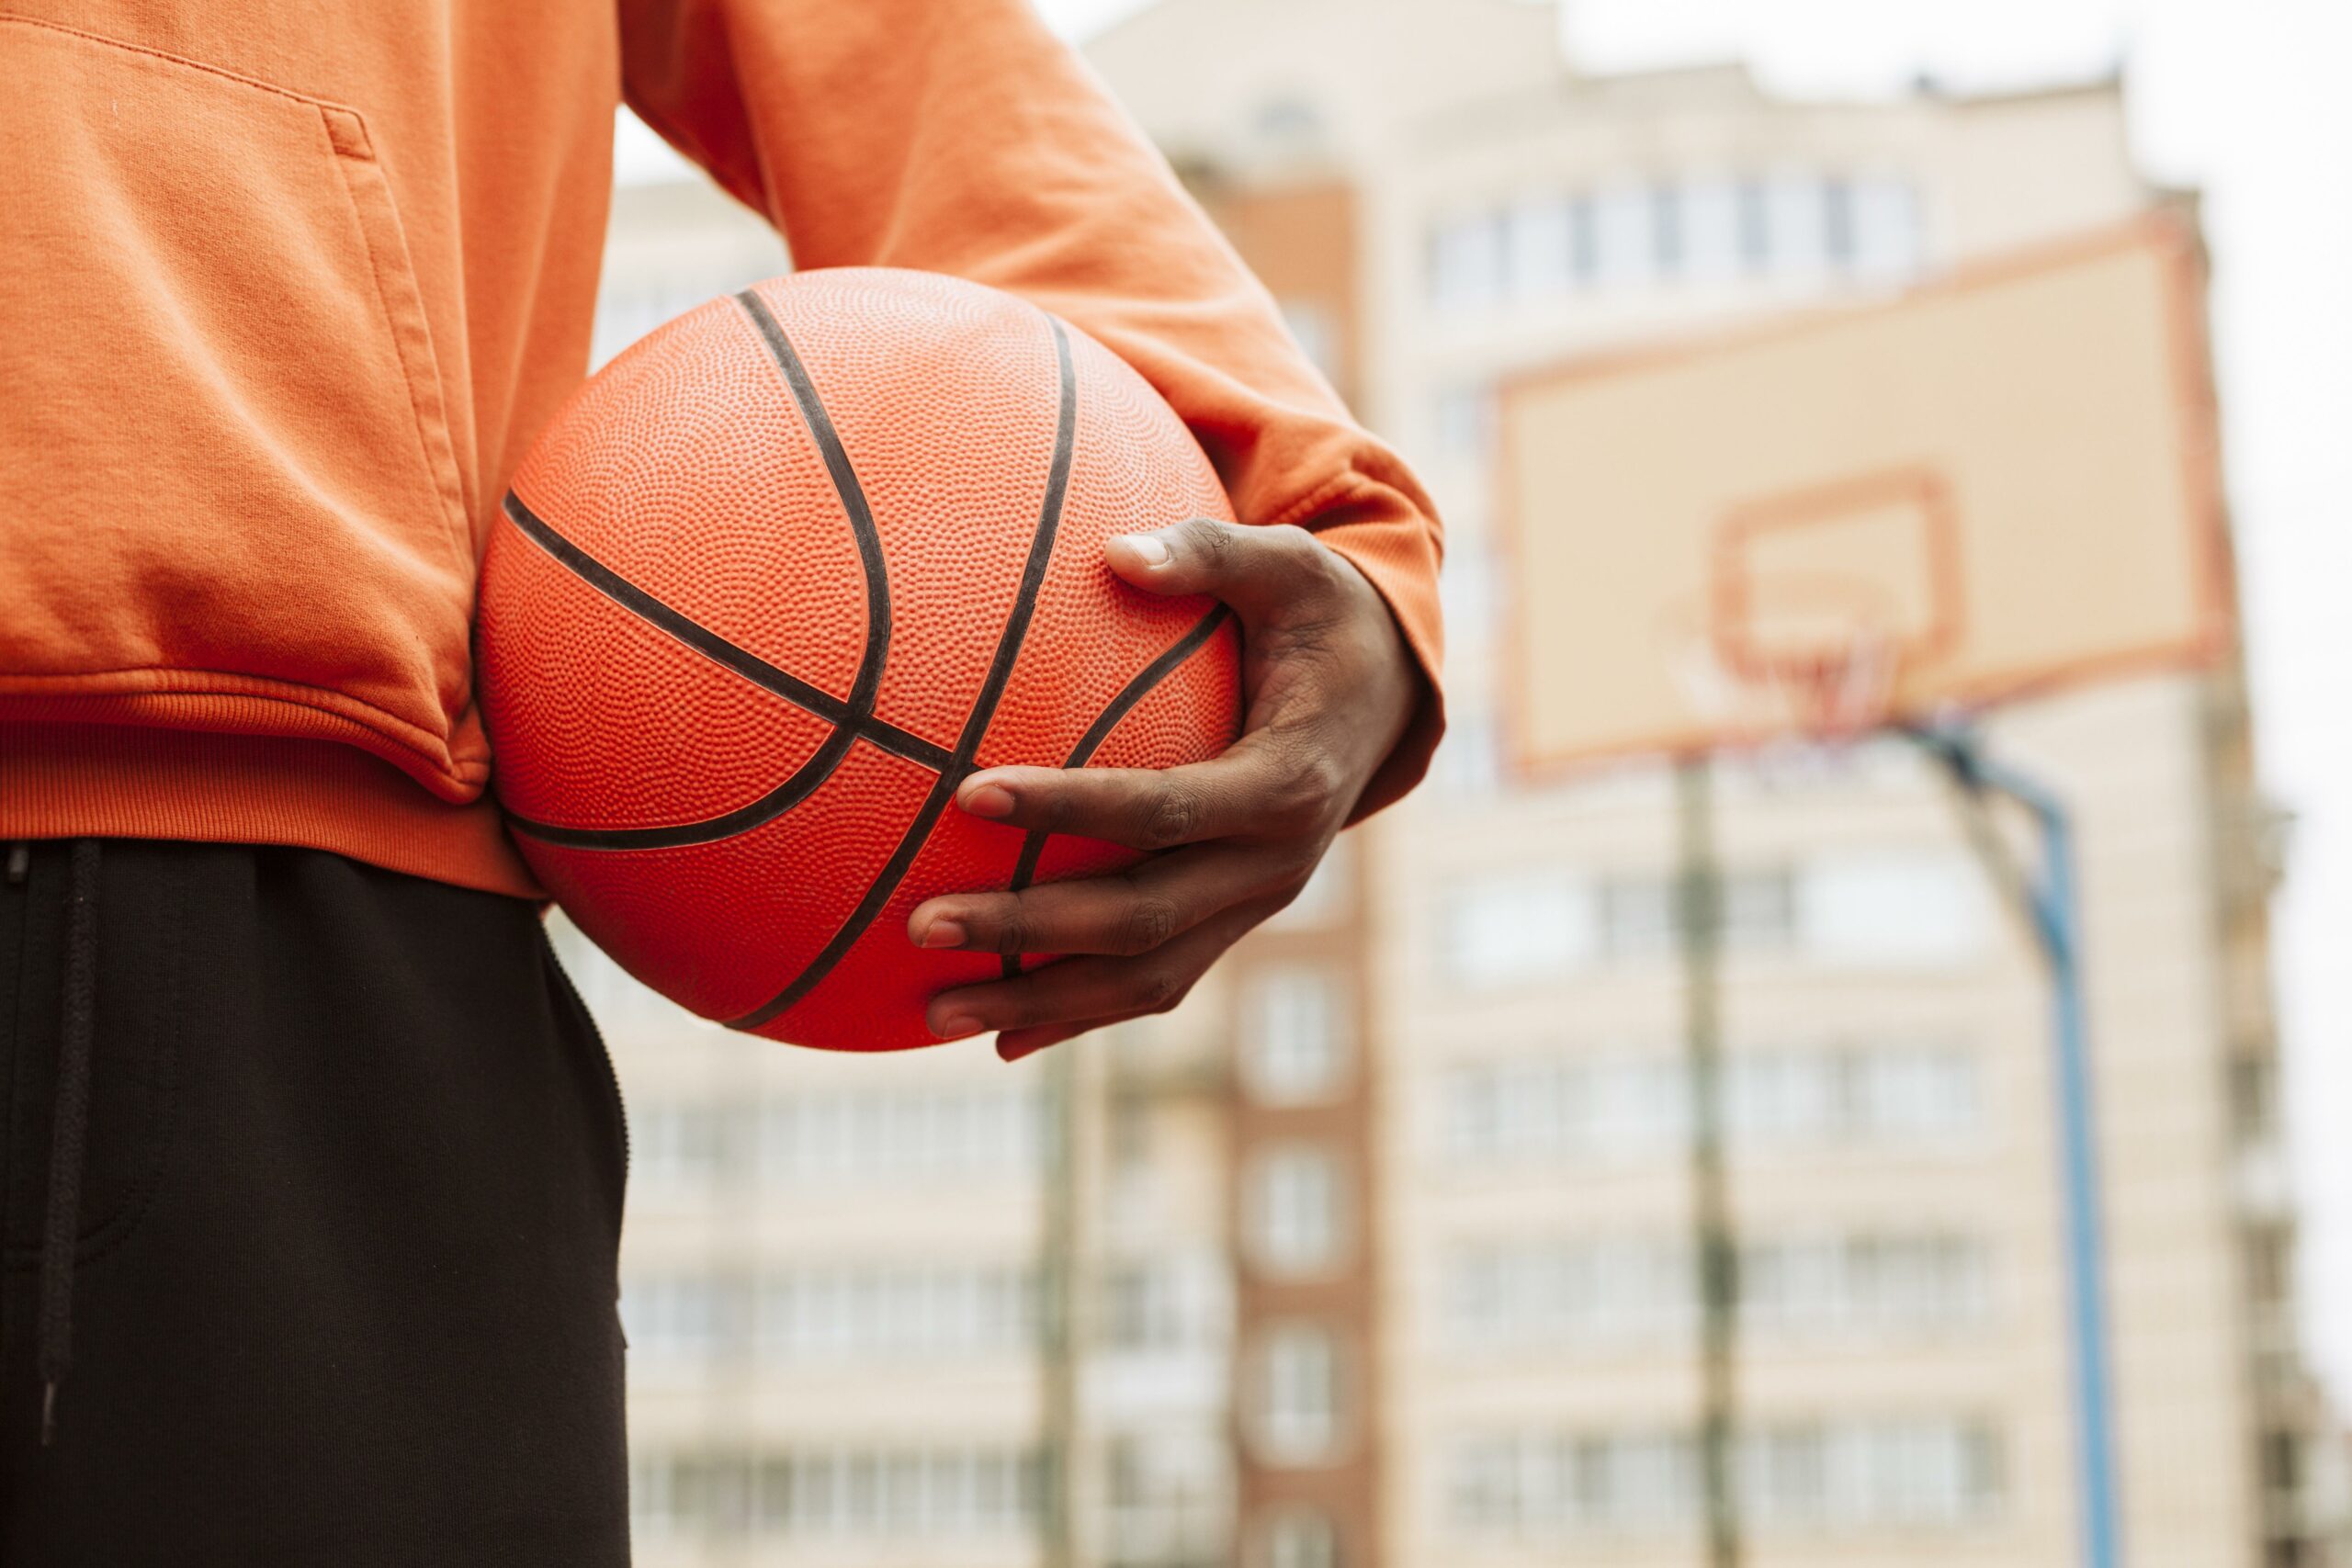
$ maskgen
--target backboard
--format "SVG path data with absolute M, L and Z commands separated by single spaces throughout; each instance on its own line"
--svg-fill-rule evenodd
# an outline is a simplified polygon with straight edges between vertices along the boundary
M 2200 253 L 2186 221 L 2163 216 L 1962 274 L 1889 301 L 1808 316 L 1729 339 L 1568 365 L 1513 380 L 1502 392 L 1500 504 L 1516 602 L 1509 635 L 1514 752 L 1529 769 L 1635 753 L 1689 753 L 1802 734 L 1829 735 L 1989 704 L 2058 682 L 2216 658 L 2230 646 L 2233 604 L 2203 334 Z

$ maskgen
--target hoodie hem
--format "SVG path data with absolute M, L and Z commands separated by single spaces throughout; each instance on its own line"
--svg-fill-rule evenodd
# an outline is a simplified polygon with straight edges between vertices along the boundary
M 403 772 L 345 743 L 326 740 L 161 728 L 146 726 L 0 720 L 0 839 L 119 838 L 279 845 L 326 851 L 388 870 L 482 891 L 526 898 L 545 897 L 505 831 L 496 805 L 487 795 L 463 805 L 443 802 Z

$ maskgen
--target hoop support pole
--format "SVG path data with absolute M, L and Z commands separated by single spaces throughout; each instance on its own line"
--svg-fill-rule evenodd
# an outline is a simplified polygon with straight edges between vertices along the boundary
M 1962 728 L 1921 726 L 1903 728 L 1950 777 L 1964 827 L 1988 874 L 2023 917 L 2049 969 L 2069 1295 L 2069 1325 L 2082 1558 L 2086 1568 L 2122 1568 L 2119 1486 L 2113 1440 L 2111 1368 L 2093 1091 L 2080 947 L 2081 910 L 2071 814 L 2056 793 L 2033 777 L 1985 757 L 1975 735 Z M 2041 864 L 2035 873 L 2019 866 L 1990 815 L 1994 796 L 2010 800 L 2031 817 L 2040 837 Z
M 1721 974 L 1724 919 L 1723 876 L 1716 843 L 1713 763 L 1704 754 L 1679 760 L 1676 765 L 1678 857 L 1676 918 L 1683 983 L 1687 1132 L 1693 1271 L 1698 1288 L 1698 1451 L 1704 1533 L 1704 1560 L 1709 1568 L 1739 1568 L 1745 1557 L 1736 1474 L 1738 1253 L 1729 1195 L 1724 1146 Z

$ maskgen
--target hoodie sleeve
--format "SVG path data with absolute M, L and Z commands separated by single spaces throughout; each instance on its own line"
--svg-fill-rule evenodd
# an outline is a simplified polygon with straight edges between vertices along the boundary
M 1302 525 L 1356 564 L 1386 600 L 1425 677 L 1419 712 L 1356 808 L 1359 818 L 1395 801 L 1420 779 L 1443 728 L 1437 577 L 1442 537 L 1432 504 L 1399 457 L 1357 424 L 1287 333 L 1272 299 L 1085 64 L 1045 28 L 1025 0 L 620 0 L 627 101 L 650 126 L 782 231 L 797 266 L 889 265 L 953 274 L 1020 294 L 1087 331 L 1136 367 L 1182 416 L 1212 460 L 1243 523 Z

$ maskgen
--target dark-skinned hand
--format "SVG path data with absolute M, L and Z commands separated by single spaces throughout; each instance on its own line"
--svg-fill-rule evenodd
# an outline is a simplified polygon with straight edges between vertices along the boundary
M 1019 828 L 1104 840 L 1155 852 L 1124 873 L 1004 892 L 947 895 L 924 901 L 910 914 L 910 939 L 922 948 L 1070 955 L 1011 978 L 944 991 L 929 1005 L 927 1026 L 944 1039 L 998 1030 L 997 1053 L 1009 1062 L 1098 1027 L 1173 1008 L 1226 949 L 1298 895 L 1408 721 L 1420 694 L 1418 670 L 1383 599 L 1353 565 L 1297 526 L 1244 526 L 1197 518 L 1151 533 L 1115 536 L 1105 545 L 1110 568 L 1125 581 L 1155 594 L 1211 594 L 1233 609 L 1243 637 L 1244 731 L 1237 742 L 1216 759 L 1165 771 L 990 767 L 962 783 L 956 802 L 967 814 Z

